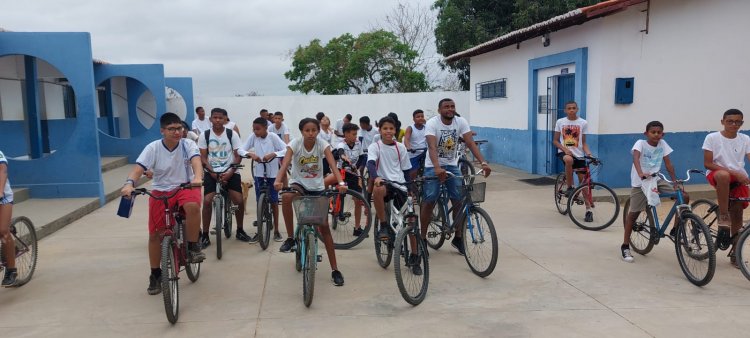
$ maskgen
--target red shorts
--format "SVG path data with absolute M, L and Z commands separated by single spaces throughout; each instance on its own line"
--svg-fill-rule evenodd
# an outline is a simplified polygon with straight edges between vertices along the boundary
M 747 185 L 741 184 L 734 176 L 730 175 L 730 187 L 735 186 L 730 190 L 729 195 L 730 197 L 739 198 L 743 198 L 750 197 L 750 190 Z M 715 171 L 711 171 L 706 177 L 708 182 L 713 186 L 716 187 L 716 182 L 714 178 Z M 747 208 L 750 202 L 742 202 L 743 209 Z
M 149 221 L 148 225 L 149 229 L 149 234 L 155 234 L 159 231 L 163 230 L 166 226 L 165 211 L 164 201 L 151 198 L 149 198 Z M 187 203 L 194 202 L 200 206 L 201 200 L 201 189 L 198 188 L 181 190 L 174 196 L 168 200 L 170 210 L 175 204 L 182 206 Z M 152 193 L 156 196 L 162 196 L 171 194 L 173 191 L 162 192 L 164 191 L 153 191 Z

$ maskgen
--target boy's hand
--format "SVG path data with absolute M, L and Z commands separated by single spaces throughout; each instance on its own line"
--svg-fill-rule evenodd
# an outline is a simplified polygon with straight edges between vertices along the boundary
M 121 194 L 123 197 L 130 198 L 135 188 L 130 184 L 125 184 L 122 188 L 121 190 Z
M 279 180 L 275 180 L 273 186 L 276 191 L 281 191 L 283 187 L 283 183 L 278 181 Z
M 437 167 L 435 167 L 434 172 L 435 170 L 435 175 L 437 176 L 441 183 L 445 181 L 447 177 L 447 173 L 445 169 Z
M 257 162 L 261 162 L 261 161 L 260 157 L 253 153 L 249 153 L 248 156 L 248 157 Z
M 492 169 L 490 167 L 487 163 L 482 163 L 481 165 L 483 172 L 485 178 L 489 176 L 491 172 Z
M 149 169 L 150 170 L 146 170 L 143 174 L 145 176 L 150 179 L 154 178 L 153 177 L 153 171 Z
M 339 193 L 343 194 L 346 193 L 347 189 L 347 186 L 345 185 L 340 185 L 339 183 L 338 188 Z
M 381 186 L 382 184 L 382 178 L 380 177 L 378 177 L 374 179 L 374 185 L 377 186 Z
M 263 161 L 266 162 L 271 160 L 275 158 L 276 156 L 276 154 L 274 153 L 269 153 L 263 157 Z
M 195 178 L 191 181 L 191 186 L 194 187 L 198 187 L 202 186 L 203 183 L 202 180 L 197 180 L 199 179 Z

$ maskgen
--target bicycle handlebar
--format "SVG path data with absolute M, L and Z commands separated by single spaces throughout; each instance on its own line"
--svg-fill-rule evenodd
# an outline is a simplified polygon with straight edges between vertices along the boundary
M 211 174 L 215 174 L 220 175 L 226 173 L 228 170 L 233 169 L 240 169 L 244 168 L 244 165 L 240 164 L 230 164 L 229 168 L 228 168 L 225 170 L 220 172 L 214 171 L 208 173 Z
M 130 196 L 139 195 L 147 195 L 155 199 L 162 200 L 167 200 L 175 196 L 180 190 L 200 187 L 203 185 L 198 184 L 194 185 L 191 183 L 183 183 L 169 195 L 158 196 L 154 196 L 148 189 L 144 188 L 140 188 L 134 189 Z
M 407 149 L 407 151 L 411 153 L 424 152 L 428 150 L 428 148 L 413 148 L 411 149 Z
M 659 176 L 665 181 L 672 184 L 677 183 L 682 183 L 690 181 L 691 177 L 690 173 L 695 173 L 705 175 L 705 172 L 701 170 L 695 169 L 688 169 L 686 172 L 687 179 L 677 179 L 674 181 L 669 180 L 664 174 L 660 172 L 654 173 L 648 176 L 654 177 Z

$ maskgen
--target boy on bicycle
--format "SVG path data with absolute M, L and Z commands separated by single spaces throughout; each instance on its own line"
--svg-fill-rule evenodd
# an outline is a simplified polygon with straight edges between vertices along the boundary
M 424 112 L 420 109 L 418 109 L 413 112 L 413 124 L 405 129 L 405 135 L 403 139 L 403 143 L 408 150 L 411 163 L 411 170 L 409 176 L 410 180 L 415 180 L 418 171 L 426 156 L 426 150 L 411 152 L 414 149 L 421 149 L 427 147 L 425 131 L 425 121 Z
M 345 162 L 351 170 L 358 175 L 364 162 L 361 156 L 363 153 L 361 144 L 357 137 L 359 127 L 352 123 L 346 123 L 342 126 L 343 136 L 343 141 L 338 144 L 333 152 L 334 158 L 341 163 L 339 169 L 343 168 Z M 348 187 L 346 188 L 362 193 L 362 189 L 359 180 L 359 176 L 350 173 L 345 175 L 344 180 Z M 362 205 L 357 201 L 354 212 L 355 222 L 355 228 L 353 232 L 353 237 L 359 237 L 362 233 L 361 223 Z M 336 184 L 336 177 L 333 175 L 328 175 L 325 179 L 326 186 L 330 186 Z
M 325 188 L 323 173 L 323 160 L 327 161 L 331 168 L 335 168 L 336 164 L 332 154 L 330 145 L 317 137 L 320 130 L 320 122 L 312 118 L 305 118 L 300 121 L 299 126 L 302 136 L 293 140 L 287 147 L 283 162 L 280 171 L 275 180 L 274 187 L 277 191 L 282 189 L 287 170 L 291 164 L 291 171 L 290 188 L 296 191 L 298 195 L 319 196 L 324 192 Z M 280 248 L 280 252 L 291 252 L 295 246 L 293 223 L 293 215 L 292 202 L 296 196 L 288 193 L 282 196 L 282 211 L 288 236 Z M 337 268 L 333 239 L 326 219 L 326 224 L 317 227 L 324 243 L 331 267 L 333 283 L 338 287 L 344 284 L 344 277 Z M 345 193 L 347 189 L 346 184 L 341 178 L 339 172 L 334 170 L 333 174 L 336 179 L 340 193 Z
M 228 118 L 227 111 L 221 108 L 212 108 L 210 117 L 212 128 L 204 132 L 199 139 L 198 146 L 201 156 L 201 160 L 206 171 L 203 182 L 203 208 L 202 213 L 203 229 L 201 240 L 203 247 L 210 245 L 209 230 L 212 213 L 212 202 L 216 192 L 216 185 L 218 180 L 227 189 L 229 198 L 238 208 L 235 214 L 237 226 L 236 237 L 239 241 L 250 242 L 257 242 L 257 238 L 250 238 L 243 229 L 244 207 L 242 196 L 241 174 L 229 166 L 241 163 L 241 158 L 237 152 L 240 146 L 240 136 L 232 130 L 224 127 Z
M 273 186 L 274 181 L 278 174 L 279 168 L 279 154 L 285 150 L 286 144 L 274 133 L 270 133 L 266 121 L 262 117 L 258 117 L 253 122 L 253 134 L 250 135 L 242 147 L 238 149 L 239 156 L 248 157 L 257 162 L 263 162 L 270 161 L 268 164 L 256 163 L 254 170 L 254 182 L 256 201 L 258 200 L 265 184 L 270 188 L 270 193 L 269 197 L 273 211 L 274 223 L 274 240 L 280 243 L 283 239 L 278 228 L 278 203 L 279 199 L 278 192 Z M 253 237 L 253 241 L 257 241 L 257 234 Z M 252 148 L 255 152 L 247 152 Z M 264 168 L 268 171 L 263 172 Z M 257 223 L 262 220 L 256 220 Z
M 741 198 L 750 196 L 748 186 L 750 179 L 744 168 L 745 164 L 745 157 L 750 158 L 750 136 L 738 132 L 743 123 L 743 113 L 737 109 L 729 109 L 723 115 L 721 122 L 723 126 L 723 131 L 711 133 L 706 136 L 702 148 L 704 152 L 704 167 L 708 169 L 707 180 L 716 190 L 719 209 L 718 231 L 717 238 L 733 238 L 733 246 L 730 252 L 730 261 L 735 267 L 739 267 L 735 261 L 734 248 L 736 237 L 742 225 L 743 209 L 747 208 L 749 202 L 729 202 L 729 197 Z
M 625 215 L 623 244 L 621 246 L 621 253 L 623 261 L 632 263 L 634 259 L 630 251 L 630 237 L 633 225 L 639 214 L 647 209 L 648 201 L 641 186 L 647 180 L 657 180 L 656 185 L 659 194 L 673 193 L 677 187 L 671 185 L 658 176 L 652 178 L 651 174 L 659 173 L 663 162 L 673 182 L 677 181 L 669 155 L 673 150 L 663 139 L 664 126 L 660 121 L 652 121 L 647 124 L 644 134 L 647 140 L 638 140 L 631 149 L 633 164 L 631 168 L 631 183 L 630 206 L 629 213 Z M 678 217 L 675 217 L 675 227 L 678 223 Z
M 121 191 L 121 195 L 129 199 L 134 190 L 134 182 L 141 177 L 146 170 L 153 170 L 153 177 L 152 186 L 154 195 L 158 196 L 169 195 L 176 189 L 180 189 L 180 185 L 189 182 L 194 186 L 202 183 L 203 175 L 199 151 L 197 145 L 191 140 L 182 138 L 183 126 L 179 117 L 173 113 L 164 113 L 160 119 L 160 125 L 163 138 L 149 143 L 140 154 Z M 200 227 L 200 189 L 184 189 L 168 200 L 170 207 L 178 204 L 184 210 L 186 221 L 186 237 L 188 244 L 188 261 L 197 263 L 201 262 L 206 258 L 198 242 Z M 151 271 L 147 293 L 153 295 L 160 293 L 159 279 L 162 272 L 160 268 L 161 250 L 161 235 L 166 225 L 163 202 L 153 198 L 149 198 L 149 237 L 148 248 Z
M 268 126 L 268 131 L 275 134 L 286 144 L 290 143 L 290 134 L 289 130 L 287 126 L 284 122 L 283 112 L 278 111 L 273 114 L 273 124 Z
M 573 184 L 573 170 L 586 168 L 586 163 L 583 156 L 592 156 L 586 141 L 587 125 L 587 121 L 577 115 L 578 111 L 578 104 L 574 101 L 570 101 L 565 104 L 566 117 L 558 119 L 555 125 L 553 140 L 553 145 L 558 149 L 557 156 L 565 165 L 565 178 L 567 185 L 566 196 L 570 197 L 574 191 Z M 593 212 L 590 206 L 586 204 L 586 210 L 584 221 L 589 222 L 593 222 Z M 583 181 L 585 173 L 578 173 L 579 181 Z
M 2 242 L 3 256 L 6 260 L 5 265 L 5 272 L 0 286 L 5 287 L 11 287 L 16 284 L 17 276 L 17 270 L 15 264 L 15 243 L 12 235 L 10 231 L 10 224 L 12 216 L 13 198 L 13 194 L 8 177 L 8 170 L 7 172 L 8 163 L 7 159 L 0 150 L 0 193 L 3 193 L 0 196 L 0 239 Z
M 439 101 L 438 109 L 439 115 L 432 118 L 426 122 L 425 132 L 428 148 L 428 156 L 425 162 L 425 169 L 424 174 L 425 178 L 434 177 L 438 178 L 426 180 L 423 187 L 423 199 L 421 205 L 420 217 L 422 238 L 427 238 L 427 229 L 432 217 L 433 208 L 440 194 L 440 186 L 445 185 L 449 198 L 454 206 L 460 204 L 462 195 L 460 190 L 462 181 L 455 177 L 449 178 L 447 172 L 451 172 L 455 176 L 462 176 L 458 166 L 459 155 L 456 149 L 461 136 L 476 159 L 480 161 L 485 178 L 491 173 L 491 169 L 483 157 L 473 140 L 473 136 L 468 123 L 464 118 L 455 116 L 455 103 L 452 99 L 446 98 Z M 455 230 L 455 234 L 451 244 L 460 254 L 464 256 L 464 247 L 461 239 L 463 235 L 461 225 L 458 225 Z M 458 212 L 460 208 L 455 208 L 454 212 Z

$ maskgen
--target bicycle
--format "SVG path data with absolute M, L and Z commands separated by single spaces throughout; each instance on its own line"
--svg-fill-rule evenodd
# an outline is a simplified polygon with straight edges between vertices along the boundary
M 210 232 L 216 236 L 216 248 L 217 259 L 221 259 L 223 255 L 221 234 L 223 229 L 224 236 L 228 239 L 231 238 L 233 218 L 234 213 L 238 210 L 238 206 L 234 205 L 234 204 L 229 197 L 229 191 L 222 182 L 218 178 L 227 171 L 231 169 L 242 169 L 244 166 L 240 164 L 231 164 L 227 170 L 220 172 L 215 172 L 217 177 L 215 194 L 212 201 L 212 206 L 215 223 L 213 231 Z
M 599 159 L 584 155 L 585 167 L 572 170 L 576 174 L 583 174 L 584 178 L 568 198 L 566 194 L 567 183 L 566 185 L 565 173 L 561 173 L 557 176 L 555 186 L 555 201 L 557 209 L 563 215 L 567 214 L 573 223 L 585 230 L 597 231 L 609 227 L 617 218 L 619 214 L 619 200 L 613 190 L 605 184 L 593 181 L 592 174 L 602 169 L 602 163 Z M 590 169 L 591 165 L 595 165 L 595 169 Z
M 12 287 L 19 287 L 29 282 L 32 277 L 36 267 L 38 255 L 37 236 L 32 221 L 26 217 L 20 216 L 12 219 L 9 229 L 15 243 L 15 258 L 17 273 L 16 283 Z M 0 276 L 2 276 L 3 271 L 6 267 L 7 261 L 0 241 Z
M 708 227 L 715 242 L 715 249 L 728 250 L 735 238 L 740 235 L 741 231 L 733 236 L 726 233 L 720 234 L 718 230 L 719 209 L 718 204 L 711 200 L 705 199 L 699 199 L 690 204 L 694 213 L 700 217 Z M 750 202 L 750 198 L 738 198 L 729 196 L 729 202 Z M 733 187 L 734 186 L 730 185 L 730 192 Z
M 189 189 L 201 186 L 192 186 L 189 182 L 181 185 L 170 194 L 161 196 L 155 196 L 145 188 L 136 188 L 132 195 L 147 195 L 154 199 L 163 201 L 165 210 L 165 230 L 160 234 L 161 240 L 161 285 L 166 315 L 169 322 L 173 324 L 178 320 L 179 312 L 179 274 L 184 266 L 188 279 L 192 282 L 196 282 L 200 275 L 201 263 L 188 262 L 188 243 L 185 235 L 186 227 L 184 211 L 176 204 L 170 208 L 169 199 L 173 197 L 182 189 Z
M 263 165 L 263 180 L 260 187 L 260 194 L 257 199 L 256 220 L 258 240 L 262 250 L 266 250 L 270 242 L 271 230 L 274 226 L 274 220 L 273 204 L 270 197 L 271 195 L 272 184 L 267 184 L 267 164 L 273 161 L 274 159 L 266 161 L 254 161 L 254 163 L 261 164 Z
M 456 228 L 460 226 L 464 232 L 462 237 L 465 250 L 464 257 L 472 272 L 480 277 L 488 277 L 494 270 L 498 257 L 498 245 L 497 236 L 493 221 L 487 212 L 479 206 L 485 199 L 486 182 L 466 184 L 467 179 L 462 179 L 463 196 L 461 202 L 448 208 L 449 200 L 446 185 L 441 183 L 439 196 L 433 211 L 432 220 L 429 224 L 426 238 L 428 246 L 436 250 L 440 248 L 446 239 L 450 239 L 454 234 Z M 491 247 L 488 252 L 483 248 L 488 242 Z M 462 178 L 447 172 L 449 178 Z M 481 175 L 484 170 L 480 170 L 475 176 Z M 486 262 L 478 261 L 486 258 L 490 259 Z M 437 177 L 427 177 L 424 179 L 437 179 Z M 458 215 L 453 219 L 454 212 Z
M 469 150 L 464 140 L 460 136 L 457 148 L 457 153 L 459 154 L 458 165 L 459 170 L 463 178 L 465 184 L 469 185 L 474 183 L 474 178 L 476 175 L 476 170 L 471 162 L 468 158 L 467 154 Z
M 661 197 L 669 197 L 675 200 L 664 222 L 660 225 L 656 207 L 648 205 L 646 213 L 639 213 L 634 223 L 630 237 L 631 247 L 634 251 L 642 255 L 648 254 L 654 246 L 658 244 L 661 238 L 667 237 L 674 242 L 676 253 L 681 270 L 690 282 L 697 286 L 703 286 L 709 283 L 713 277 L 715 270 L 715 248 L 709 230 L 700 217 L 692 213 L 690 205 L 685 204 L 682 190 L 685 182 L 689 182 L 691 173 L 703 173 L 699 170 L 691 169 L 687 171 L 687 179 L 675 180 L 679 188 L 673 193 L 658 194 Z M 678 222 L 676 228 L 671 231 L 668 236 L 665 232 L 672 220 L 672 217 L 677 217 Z M 630 199 L 624 204 L 623 215 L 623 223 L 629 213 Z M 674 184 L 675 182 L 669 181 L 662 173 L 657 174 L 667 182 Z M 705 265 L 705 272 L 700 268 Z M 657 173 L 651 176 L 656 177 Z
M 349 188 L 344 194 L 337 192 L 333 192 L 329 204 L 328 212 L 331 216 L 331 231 L 335 249 L 348 249 L 352 248 L 360 243 L 366 238 L 372 223 L 371 208 L 368 200 L 360 193 Z M 340 169 L 341 177 L 345 181 L 346 175 L 351 175 L 358 178 L 360 183 L 364 180 L 350 164 L 346 161 L 340 161 L 342 165 Z M 361 217 L 364 217 L 365 224 L 361 226 L 361 232 L 358 236 L 354 236 L 355 225 L 352 221 L 353 216 L 356 221 L 356 209 L 357 205 L 361 206 Z M 366 184 L 362 184 L 362 190 L 366 191 Z

